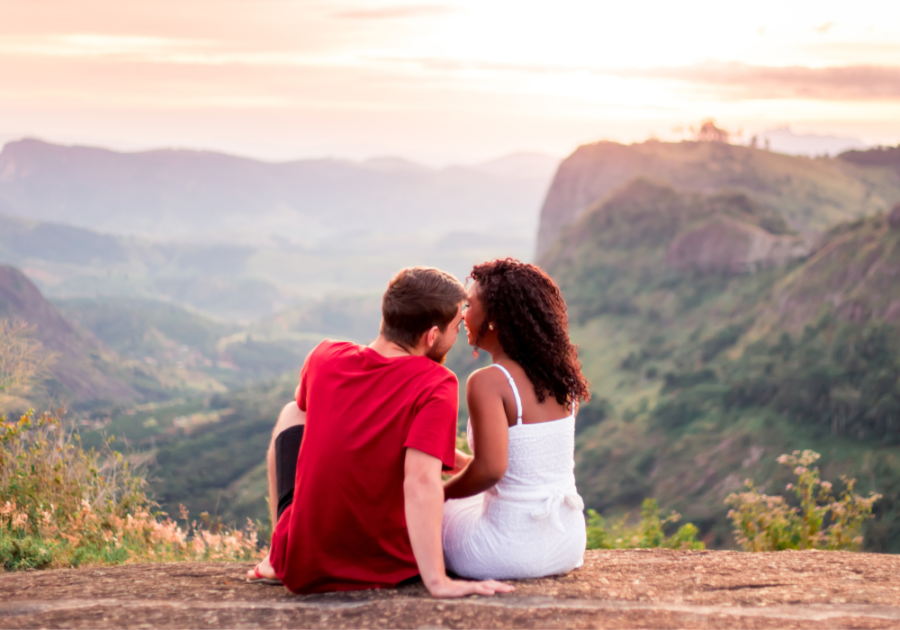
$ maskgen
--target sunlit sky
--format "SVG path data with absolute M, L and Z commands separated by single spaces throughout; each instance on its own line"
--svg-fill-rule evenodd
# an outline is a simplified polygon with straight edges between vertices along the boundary
M 57 142 L 97 145 L 129 150 L 162 147 L 205 148 L 275 160 L 327 156 L 358 159 L 392 154 L 435 164 L 483 160 L 516 151 L 536 151 L 563 157 L 581 143 L 604 139 L 632 141 L 679 138 L 678 129 L 712 116 L 723 127 L 749 133 L 789 125 L 795 132 L 858 137 L 869 143 L 900 143 L 900 2 L 894 0 L 709 2 L 461 0 L 437 3 L 283 0 L 0 0 L 0 142 L 27 135 Z

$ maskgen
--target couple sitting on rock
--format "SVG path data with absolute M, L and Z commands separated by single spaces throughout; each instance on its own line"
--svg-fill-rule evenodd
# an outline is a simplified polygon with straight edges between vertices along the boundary
M 383 298 L 381 333 L 367 348 L 348 342 L 324 341 L 311 352 L 302 369 L 295 402 L 287 404 L 277 421 L 268 455 L 270 497 L 274 528 L 269 556 L 247 574 L 250 582 L 281 583 L 296 594 L 391 587 L 420 577 L 433 596 L 444 598 L 512 591 L 512 587 L 494 580 L 536 577 L 564 573 L 582 565 L 586 539 L 583 503 L 576 490 L 574 475 L 574 418 L 578 402 L 588 397 L 588 387 L 567 332 L 566 306 L 557 287 L 540 268 L 507 258 L 474 266 L 468 291 L 451 275 L 433 268 L 405 268 L 392 279 Z M 455 449 L 459 388 L 455 375 L 442 365 L 464 319 L 468 343 L 491 354 L 493 366 L 475 371 L 466 382 L 471 456 Z M 448 571 L 469 580 L 450 579 Z

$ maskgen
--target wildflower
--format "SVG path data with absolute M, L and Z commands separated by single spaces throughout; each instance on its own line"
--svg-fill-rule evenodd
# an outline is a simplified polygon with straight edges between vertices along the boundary
M 793 484 L 792 483 L 788 483 L 786 486 L 786 490 L 791 490 L 793 488 Z
M 808 470 L 808 469 L 804 467 L 800 466 L 799 466 L 795 468 L 794 473 L 799 476 L 809 471 Z
M 788 457 L 786 454 L 782 454 L 777 458 L 777 462 L 780 464 L 784 464 L 788 461 Z
M 28 519 L 27 514 L 23 513 L 15 513 L 12 519 L 12 524 L 14 529 L 23 529 Z
M 832 488 L 832 486 L 831 482 L 825 481 L 821 482 L 821 484 L 823 489 L 830 492 Z

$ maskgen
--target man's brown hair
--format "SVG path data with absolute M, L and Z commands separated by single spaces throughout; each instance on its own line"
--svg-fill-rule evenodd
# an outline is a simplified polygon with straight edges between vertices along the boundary
M 392 278 L 383 297 L 382 309 L 383 317 L 381 333 L 388 340 L 406 348 L 414 347 L 424 333 L 436 325 L 443 333 L 458 313 L 459 304 L 466 298 L 465 288 L 453 275 L 431 267 L 413 267 L 403 269 Z

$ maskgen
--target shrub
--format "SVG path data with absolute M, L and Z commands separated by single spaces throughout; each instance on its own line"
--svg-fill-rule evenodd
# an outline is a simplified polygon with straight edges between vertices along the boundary
M 710 361 L 726 349 L 734 346 L 748 328 L 748 324 L 730 324 L 718 331 L 710 338 L 700 344 L 701 353 L 701 357 L 704 362 Z
M 128 563 L 143 561 L 210 560 L 251 560 L 265 552 L 258 549 L 256 527 L 249 523 L 245 529 L 229 529 L 211 523 L 208 515 L 201 515 L 201 523 L 189 520 L 186 510 L 182 509 L 183 527 L 163 513 L 154 511 L 155 505 L 145 494 L 146 481 L 132 470 L 122 454 L 112 450 L 108 441 L 99 451 L 82 449 L 78 434 L 64 428 L 58 418 L 50 414 L 36 416 L 30 412 L 14 422 L 0 416 L 0 566 L 6 570 Z
M 871 493 L 867 499 L 854 493 L 855 479 L 842 478 L 846 487 L 838 500 L 833 496 L 831 483 L 820 479 L 819 468 L 809 468 L 821 455 L 806 449 L 778 457 L 778 462 L 792 468 L 799 481 L 787 484 L 787 489 L 795 492 L 800 506 L 790 506 L 782 496 L 771 496 L 760 493 L 751 480 L 746 480 L 747 491 L 740 493 L 732 493 L 725 502 L 732 507 L 728 514 L 734 525 L 735 538 L 745 551 L 771 551 L 793 549 L 859 550 L 863 541 L 861 527 L 872 515 L 872 506 L 882 495 Z
M 652 415 L 652 419 L 654 426 L 668 430 L 675 430 L 686 426 L 704 414 L 704 408 L 694 400 L 677 400 L 667 400 L 660 403 L 654 408 Z
M 705 548 L 704 543 L 697 540 L 698 530 L 692 523 L 683 524 L 672 536 L 665 536 L 664 529 L 666 525 L 677 523 L 681 516 L 674 511 L 664 519 L 660 519 L 657 500 L 649 498 L 643 501 L 640 523 L 632 526 L 627 525 L 628 514 L 610 525 L 594 510 L 588 509 L 587 540 L 587 549 L 663 548 L 676 549 L 701 550 Z

